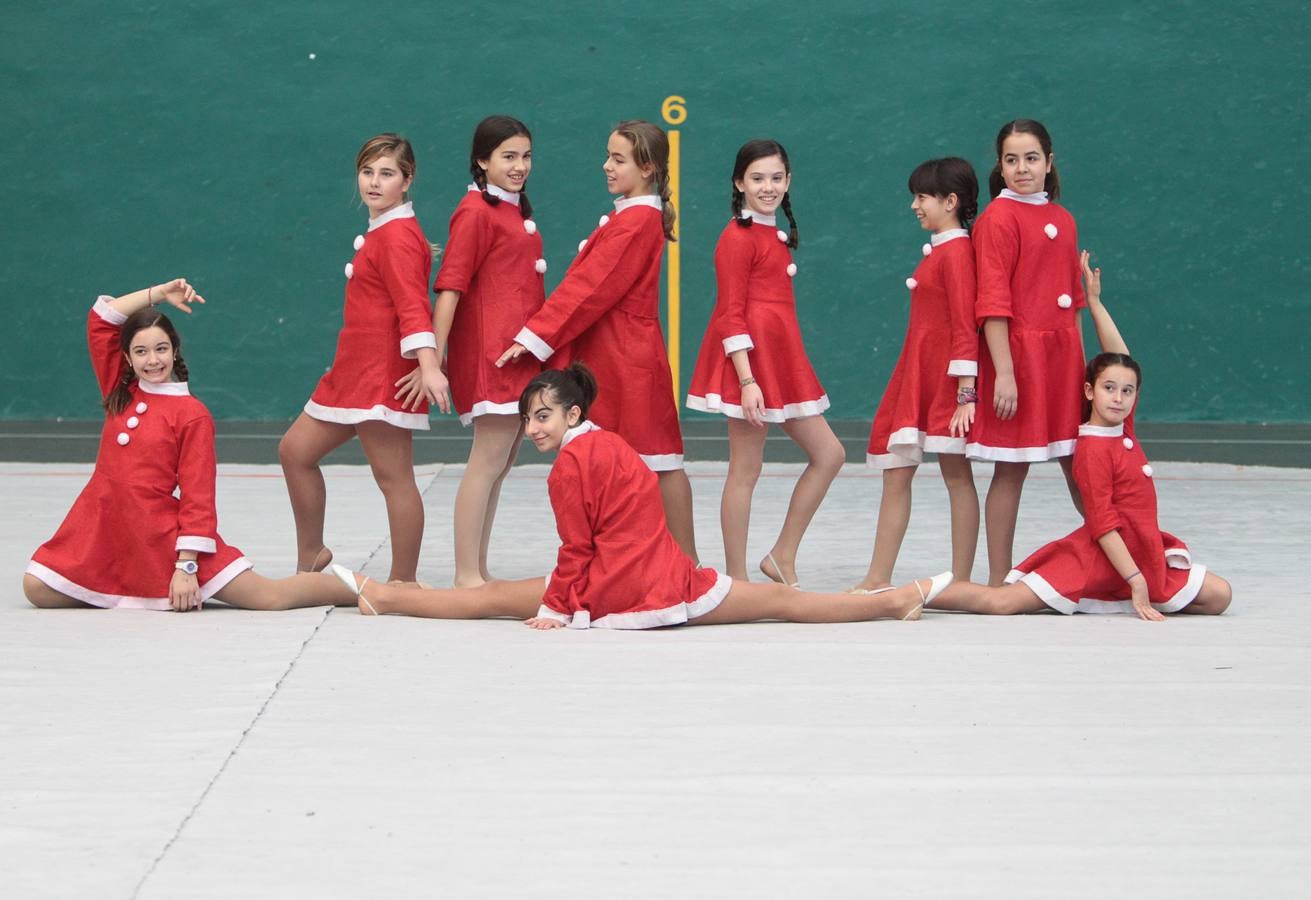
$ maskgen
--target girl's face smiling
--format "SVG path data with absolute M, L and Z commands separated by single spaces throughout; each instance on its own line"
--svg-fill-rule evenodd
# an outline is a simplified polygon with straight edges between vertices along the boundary
M 174 362 L 174 348 L 166 332 L 157 325 L 139 330 L 132 338 L 127 355 L 129 364 L 139 381 L 160 384 L 171 380 Z
M 382 155 L 364 164 L 359 170 L 357 180 L 361 199 L 369 211 L 370 218 L 376 218 L 401 204 L 413 179 L 404 176 L 394 156 Z
M 953 193 L 944 198 L 931 194 L 915 194 L 911 206 L 923 229 L 936 233 L 958 227 L 959 223 L 955 213 L 958 197 Z
M 652 178 L 654 166 L 639 166 L 634 158 L 634 148 L 631 141 L 617 133 L 612 133 L 607 144 L 607 156 L 603 168 L 606 178 L 608 191 L 612 194 L 618 194 L 628 198 L 655 193 Z
M 540 452 L 548 452 L 559 449 L 568 430 L 578 424 L 581 418 L 581 411 L 577 405 L 565 409 L 554 401 L 549 390 L 541 390 L 528 405 L 529 412 L 525 419 L 525 434 Z
M 755 160 L 749 164 L 743 174 L 743 178 L 734 182 L 735 187 L 743 193 L 748 208 L 762 215 L 773 215 L 781 203 L 790 185 L 790 176 L 780 156 L 775 155 Z
M 1025 133 L 1015 133 L 1006 137 L 1003 142 L 1000 162 L 1004 185 L 1015 193 L 1025 195 L 1037 193 L 1044 190 L 1046 176 L 1051 170 L 1054 157 L 1045 155 L 1037 136 Z
M 1115 426 L 1124 422 L 1133 410 L 1137 395 L 1137 378 L 1132 369 L 1119 365 L 1110 365 L 1097 376 L 1095 384 L 1084 384 L 1085 397 L 1090 401 L 1092 410 L 1089 424 L 1100 426 Z
M 525 136 L 517 135 L 507 139 L 497 146 L 488 159 L 478 161 L 478 165 L 485 172 L 488 183 L 504 190 L 512 192 L 522 192 L 532 167 L 531 141 Z

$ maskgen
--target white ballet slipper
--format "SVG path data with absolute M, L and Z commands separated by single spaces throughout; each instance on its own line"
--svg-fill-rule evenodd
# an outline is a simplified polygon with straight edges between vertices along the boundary
M 773 568 L 775 574 L 778 576 L 777 583 L 783 584 L 794 589 L 800 589 L 799 582 L 794 582 L 788 583 L 783 581 L 784 576 L 780 567 L 772 556 L 772 552 L 767 552 L 766 557 Z M 770 580 L 775 580 L 772 575 Z
M 930 588 L 926 596 L 917 579 L 914 583 L 917 590 L 920 594 L 923 606 L 927 608 L 953 581 L 954 577 L 952 572 L 948 571 L 934 576 L 930 579 Z
M 332 573 L 349 588 L 368 611 L 369 615 L 375 616 L 380 615 L 362 592 L 368 581 L 368 576 L 363 576 L 363 581 L 357 583 L 354 573 L 342 565 L 334 563 L 328 567 Z

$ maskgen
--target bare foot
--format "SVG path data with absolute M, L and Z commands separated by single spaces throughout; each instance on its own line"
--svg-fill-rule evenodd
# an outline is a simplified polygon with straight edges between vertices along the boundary
M 324 570 L 331 564 L 334 557 L 332 551 L 323 545 L 316 553 L 307 566 L 303 556 L 298 559 L 297 566 L 297 573 L 308 572 L 319 572 Z
M 788 577 L 788 572 L 782 564 L 778 563 L 775 557 L 770 553 L 758 563 L 760 571 L 772 581 L 795 588 L 799 588 L 799 583 L 797 579 L 794 566 L 790 563 L 791 577 Z

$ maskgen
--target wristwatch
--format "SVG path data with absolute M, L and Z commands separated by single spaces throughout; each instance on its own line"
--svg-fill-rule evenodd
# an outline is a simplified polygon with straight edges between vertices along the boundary
M 198 571 L 198 563 L 193 560 L 178 560 L 175 564 L 175 569 L 183 572 L 189 575 L 196 575 Z

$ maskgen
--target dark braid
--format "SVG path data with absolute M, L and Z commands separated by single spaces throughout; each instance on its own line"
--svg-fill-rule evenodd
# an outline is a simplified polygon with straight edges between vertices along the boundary
M 657 176 L 657 185 L 662 204 L 662 214 L 663 224 L 666 240 L 675 243 L 677 239 L 674 235 L 674 227 L 676 220 L 676 211 L 671 202 L 671 193 L 668 184 L 668 175 L 666 170 Z
M 799 235 L 794 215 L 791 208 L 790 197 L 790 192 L 785 192 L 781 203 L 781 207 L 790 225 L 790 232 L 787 246 L 792 249 L 797 249 L 799 245 Z
M 735 221 L 740 227 L 749 228 L 753 223 L 753 219 L 749 216 L 743 216 L 744 193 L 738 190 L 734 187 L 732 191 L 731 206 L 731 210 Z
M 134 377 L 132 367 L 124 360 L 125 369 L 118 383 L 105 398 L 102 405 L 108 415 L 119 415 L 129 405 L 132 396 L 131 387 Z
M 179 350 L 175 355 L 173 367 L 173 373 L 176 381 L 185 382 L 189 380 L 188 370 Z

